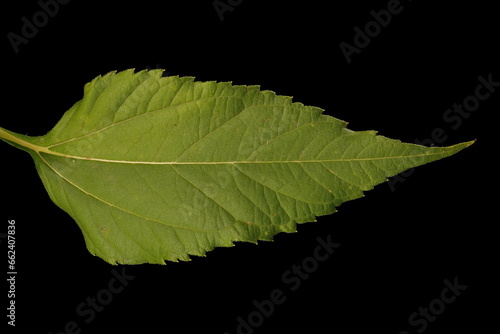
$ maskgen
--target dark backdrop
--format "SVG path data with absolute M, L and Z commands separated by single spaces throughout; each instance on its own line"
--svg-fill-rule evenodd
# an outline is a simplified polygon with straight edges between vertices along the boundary
M 240 243 L 229 249 L 218 249 L 191 262 L 113 267 L 88 253 L 76 223 L 49 200 L 28 154 L 1 143 L 1 231 L 5 237 L 9 220 L 16 221 L 16 328 L 8 326 L 8 333 L 128 333 L 137 328 L 146 333 L 282 333 L 304 330 L 308 333 L 455 333 L 465 329 L 482 334 L 498 314 L 492 270 L 498 263 L 494 234 L 497 171 L 494 144 L 500 87 L 497 14 L 490 3 L 472 2 L 392 1 L 259 1 L 255 0 L 187 1 L 59 1 L 6 1 L 2 7 L 2 107 L 0 127 L 30 135 L 44 135 L 82 95 L 83 86 L 99 74 L 126 69 L 164 68 L 169 74 L 252 85 L 256 84 L 305 104 L 324 108 L 326 113 L 347 121 L 351 130 L 377 130 L 380 134 L 408 142 L 443 145 L 478 139 L 472 147 L 455 156 L 419 168 L 378 187 L 359 200 L 343 204 L 335 214 L 318 218 L 318 222 L 298 226 L 299 233 L 277 235 L 274 242 Z M 294 265 L 309 264 L 319 238 L 340 244 L 334 253 L 306 276 L 288 272 Z M 489 96 L 474 104 L 480 77 L 493 82 Z M 7 277 L 7 241 L 2 237 L 3 269 Z M 7 286 L 3 279 L 2 308 L 7 315 Z M 472 111 L 447 111 L 466 101 Z M 268 301 L 281 292 L 280 304 Z M 120 284 L 113 278 L 124 275 Z M 92 312 L 92 299 L 98 300 Z M 116 283 L 110 293 L 109 282 Z

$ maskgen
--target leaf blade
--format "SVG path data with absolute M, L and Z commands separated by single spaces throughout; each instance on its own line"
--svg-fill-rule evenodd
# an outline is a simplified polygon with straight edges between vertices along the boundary
M 140 71 L 130 70 L 98 77 L 85 86 L 83 99 L 75 104 L 45 137 L 15 137 L 29 146 L 41 178 L 52 200 L 75 219 L 82 231 L 89 251 L 110 263 L 163 263 L 169 261 L 188 260 L 190 255 L 203 256 L 215 247 L 227 247 L 238 241 L 272 240 L 272 236 L 280 232 L 295 232 L 297 223 L 312 221 L 318 216 L 335 212 L 337 206 L 346 201 L 358 198 L 388 177 L 413 167 L 452 155 L 471 144 L 470 142 L 444 148 L 417 146 L 379 136 L 373 131 L 354 132 L 346 128 L 345 122 L 323 114 L 321 109 L 302 105 L 268 91 L 260 91 L 257 86 L 233 86 L 229 83 L 195 82 L 193 78 L 161 77 L 161 71 Z

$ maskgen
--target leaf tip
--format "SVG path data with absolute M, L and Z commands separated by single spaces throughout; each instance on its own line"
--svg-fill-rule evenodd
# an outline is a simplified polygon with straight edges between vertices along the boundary
M 455 152 L 461 151 L 461 150 L 471 146 L 472 145 L 478 140 L 476 139 L 473 140 L 449 146 L 450 149 L 453 149 L 457 151 Z

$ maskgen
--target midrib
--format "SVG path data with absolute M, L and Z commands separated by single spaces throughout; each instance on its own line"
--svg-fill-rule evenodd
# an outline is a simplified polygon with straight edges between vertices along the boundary
M 444 152 L 410 155 L 391 156 L 379 157 L 353 158 L 327 159 L 307 160 L 256 160 L 212 161 L 141 161 L 119 160 L 74 156 L 48 150 L 40 152 L 71 159 L 100 162 L 109 163 L 126 164 L 149 165 L 225 165 L 248 164 L 282 164 L 295 163 L 299 164 L 306 163 L 317 163 L 340 162 L 369 161 L 395 159 L 400 159 L 417 157 L 422 156 L 442 155 Z
M 169 161 L 165 162 L 157 161 L 141 161 L 119 160 L 90 157 L 85 157 L 70 155 L 50 150 L 48 147 L 36 145 L 15 136 L 1 128 L 0 129 L 0 138 L 10 141 L 33 151 L 39 154 L 46 154 L 70 159 L 90 161 L 109 163 L 145 165 L 225 165 L 248 164 L 282 164 L 295 163 L 299 164 L 308 163 L 348 162 L 361 161 L 369 161 L 395 159 L 400 159 L 424 156 L 440 155 L 444 153 L 440 151 L 435 153 L 431 153 L 411 155 L 388 156 L 380 157 L 350 158 L 329 159 L 297 160 L 267 160 L 263 161 L 255 160 L 247 161 L 243 160 L 239 161 Z M 452 150 L 453 146 L 447 148 Z

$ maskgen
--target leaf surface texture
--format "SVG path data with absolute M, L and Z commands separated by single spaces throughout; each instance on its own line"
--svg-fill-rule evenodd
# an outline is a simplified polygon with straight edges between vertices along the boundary
M 323 114 L 321 109 L 292 102 L 291 98 L 260 90 L 259 86 L 235 86 L 230 83 L 197 82 L 191 77 L 162 77 L 162 70 L 136 72 L 129 70 L 98 77 L 85 86 L 83 99 L 75 104 L 46 136 L 26 137 L 0 128 L 0 137 L 9 143 L 29 152 L 35 160 L 37 170 L 52 200 L 73 217 L 81 229 L 90 252 L 113 264 L 163 263 L 168 261 L 189 260 L 190 255 L 202 256 L 215 247 L 232 246 L 235 241 L 271 240 L 278 232 L 296 232 L 296 224 L 314 221 L 316 216 L 332 214 L 341 203 L 363 196 L 363 192 L 407 169 L 449 156 L 468 146 L 471 142 L 445 147 L 428 147 L 404 143 L 378 135 L 373 131 L 354 132 L 346 128 L 345 122 Z

